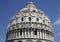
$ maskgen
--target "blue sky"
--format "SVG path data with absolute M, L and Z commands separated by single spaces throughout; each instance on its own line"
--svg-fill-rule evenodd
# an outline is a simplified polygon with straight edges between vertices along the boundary
M 31 0 L 0 0 L 0 42 L 5 42 L 6 35 L 7 27 L 8 24 L 12 16 L 16 14 L 16 12 L 25 7 L 26 3 L 27 3 Z M 48 15 L 51 21 L 53 27 L 54 33 L 54 38 L 55 42 L 60 42 L 60 0 L 32 0 L 30 1 L 34 2 L 37 8 L 45 12 L 46 15 Z

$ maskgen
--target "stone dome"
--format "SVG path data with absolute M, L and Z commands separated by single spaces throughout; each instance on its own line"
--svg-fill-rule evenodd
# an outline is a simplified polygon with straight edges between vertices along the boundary
M 27 6 L 16 13 L 16 15 L 12 17 L 12 18 L 9 25 L 10 29 L 9 27 L 8 30 L 18 29 L 19 28 L 14 28 L 10 26 L 17 24 L 15 25 L 19 25 L 19 23 L 30 23 L 32 24 L 26 25 L 30 27 L 30 28 L 34 28 L 44 29 L 52 32 L 52 27 L 50 23 L 50 21 L 48 17 L 49 16 L 46 16 L 44 12 L 38 9 L 36 9 L 35 4 L 34 6 L 33 2 L 29 2 Z M 39 27 L 39 25 L 34 27 L 32 23 L 33 23 L 39 24 L 43 26 L 41 27 L 43 28 Z M 22 27 L 18 27 L 21 28 L 25 28 L 24 24 L 23 25 Z M 20 26 L 21 26 L 21 25 L 20 24 Z M 27 28 L 28 28 L 29 27 L 27 27 Z M 46 27 L 46 28 L 45 29 L 45 27 Z
M 12 17 L 10 22 L 8 26 L 7 35 L 8 35 L 8 32 L 10 34 L 9 32 L 13 32 L 14 31 L 14 32 L 19 32 L 20 31 L 20 33 L 25 32 L 25 31 L 31 32 L 32 30 L 35 31 L 35 35 L 37 31 L 42 30 L 43 32 L 47 32 L 49 35 L 50 38 L 48 40 L 55 41 L 53 39 L 54 36 L 53 36 L 53 30 L 52 29 L 51 23 L 47 15 L 46 16 L 44 12 L 36 8 L 36 7 L 33 2 L 29 2 L 26 6 L 26 7 L 17 12 L 16 15 Z M 10 40 L 10 39 L 17 39 L 17 38 L 9 38 L 9 36 L 7 37 L 7 40 Z M 32 37 L 32 38 L 37 38 L 37 37 Z M 24 37 L 20 37 L 20 38 L 24 38 Z M 26 37 L 26 38 L 30 38 L 30 37 Z M 38 37 L 39 39 L 40 37 Z M 12 36 L 12 37 L 14 37 Z M 12 35 L 12 34 L 11 34 Z M 38 36 L 39 36 L 39 35 Z M 51 36 L 50 35 L 51 35 Z

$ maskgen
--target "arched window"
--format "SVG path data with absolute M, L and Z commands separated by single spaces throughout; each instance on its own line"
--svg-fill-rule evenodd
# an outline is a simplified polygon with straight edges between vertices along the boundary
M 29 17 L 29 21 L 31 21 L 31 17 Z
M 36 21 L 39 21 L 39 18 L 36 18 Z
M 28 40 L 25 42 L 34 42 L 32 40 Z
M 41 26 L 42 28 L 42 24 L 41 22 Z
M 37 41 L 35 42 L 42 42 L 39 40 Z
M 35 29 L 34 34 L 37 35 L 37 29 Z
M 20 29 L 20 35 L 22 35 L 22 29 Z
M 16 27 L 19 28 L 19 23 L 16 23 Z
M 23 17 L 22 16 L 21 21 L 23 21 Z
M 24 42 L 22 41 L 17 41 L 20 42 Z
M 45 23 L 45 20 L 42 21 Z

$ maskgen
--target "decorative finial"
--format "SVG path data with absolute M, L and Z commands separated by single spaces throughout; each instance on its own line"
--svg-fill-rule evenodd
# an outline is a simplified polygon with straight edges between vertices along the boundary
M 28 2 L 26 7 L 29 8 L 36 8 L 36 7 L 33 2 Z

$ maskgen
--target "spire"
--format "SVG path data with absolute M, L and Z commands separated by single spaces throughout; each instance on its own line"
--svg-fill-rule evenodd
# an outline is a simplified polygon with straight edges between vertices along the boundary
M 27 2 L 26 8 L 36 8 L 36 7 L 33 2 L 29 2 L 28 4 Z

